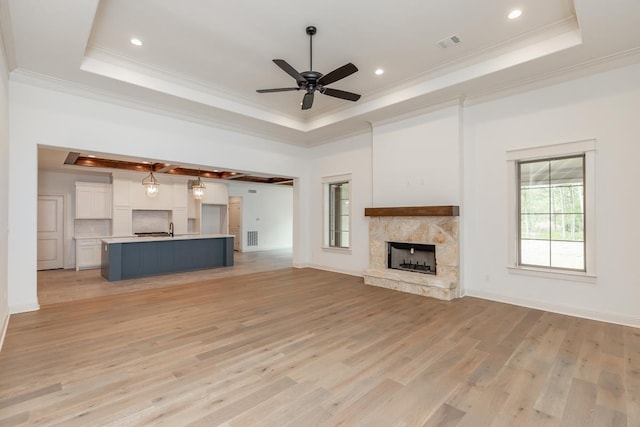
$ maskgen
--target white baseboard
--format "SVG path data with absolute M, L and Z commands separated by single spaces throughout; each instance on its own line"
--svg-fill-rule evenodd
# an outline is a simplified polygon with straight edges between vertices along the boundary
M 310 265 L 307 263 L 294 263 L 293 266 L 295 268 L 310 268 Z
M 465 296 L 476 297 L 489 300 L 511 304 L 562 314 L 583 318 L 628 326 L 638 328 L 640 328 L 640 316 L 625 315 L 621 314 L 604 312 L 570 306 L 555 304 L 543 301 L 526 299 L 488 292 L 470 289 L 465 289 Z
M 290 247 L 274 246 L 253 246 L 249 247 L 245 246 L 246 247 L 242 248 L 242 253 L 257 252 L 267 251 L 288 250 L 292 250 L 292 248 Z
M 326 271 L 344 274 L 359 277 L 363 277 L 363 272 L 361 271 L 355 271 L 345 270 L 327 267 L 327 266 L 315 264 L 309 264 L 307 267 Z
M 12 314 L 17 314 L 21 313 L 34 311 L 38 311 L 40 308 L 39 304 L 35 303 L 33 304 L 27 304 L 10 306 L 9 309 L 9 313 Z
M 1 352 L 2 348 L 8 327 L 10 316 L 8 312 L 4 319 L 2 319 L 2 328 L 0 331 L 0 350 Z

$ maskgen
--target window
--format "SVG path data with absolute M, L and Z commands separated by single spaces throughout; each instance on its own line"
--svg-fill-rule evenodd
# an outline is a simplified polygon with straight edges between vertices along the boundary
M 325 229 L 324 246 L 328 248 L 345 249 L 350 249 L 350 189 L 351 185 L 350 176 L 331 177 L 324 180 L 325 194 Z
M 595 141 L 576 142 L 528 149 L 510 151 L 507 155 L 509 170 L 509 267 L 512 272 L 586 281 L 595 278 Z
M 585 271 L 584 230 L 584 155 L 570 157 L 518 162 L 519 194 L 519 233 L 518 264 L 542 267 Z

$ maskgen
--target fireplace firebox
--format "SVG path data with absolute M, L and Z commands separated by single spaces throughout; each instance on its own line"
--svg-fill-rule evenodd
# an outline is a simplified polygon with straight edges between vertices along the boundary
M 423 244 L 399 242 L 387 242 L 387 247 L 388 257 L 387 268 L 426 274 L 436 275 L 436 249 L 435 245 L 429 244 Z

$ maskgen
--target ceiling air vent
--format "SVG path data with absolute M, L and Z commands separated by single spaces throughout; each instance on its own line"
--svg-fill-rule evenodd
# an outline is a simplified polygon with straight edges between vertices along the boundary
M 459 37 L 455 35 L 453 35 L 448 37 L 437 42 L 436 44 L 442 48 L 447 48 L 455 45 L 460 43 L 460 41 L 461 41 Z

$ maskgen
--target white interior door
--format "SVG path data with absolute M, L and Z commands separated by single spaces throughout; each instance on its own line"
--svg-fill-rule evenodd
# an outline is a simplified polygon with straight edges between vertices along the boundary
M 234 235 L 234 250 L 239 251 L 241 250 L 241 229 L 242 207 L 242 197 L 229 197 L 229 234 Z
M 63 268 L 63 260 L 64 234 L 63 230 L 64 222 L 64 197 L 60 195 L 54 195 L 48 196 L 40 195 L 38 199 L 37 234 L 37 269 L 42 270 Z

